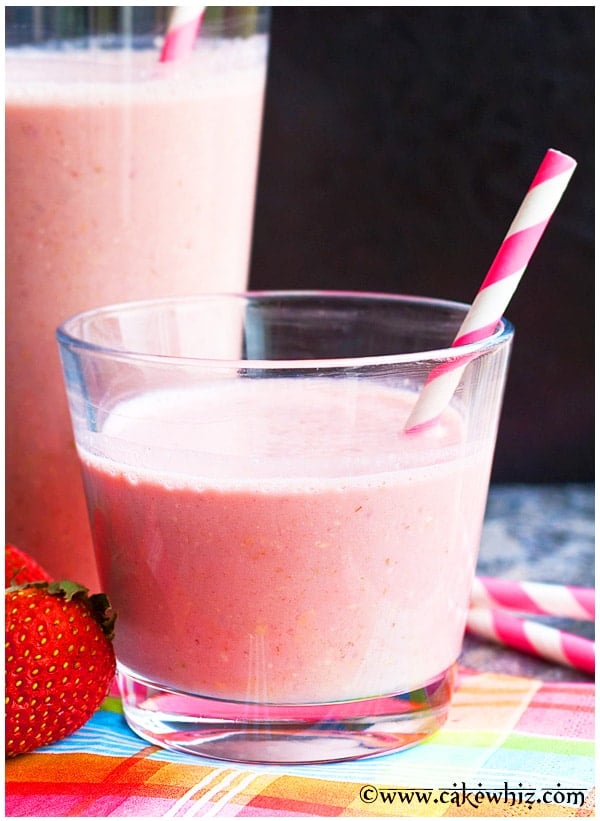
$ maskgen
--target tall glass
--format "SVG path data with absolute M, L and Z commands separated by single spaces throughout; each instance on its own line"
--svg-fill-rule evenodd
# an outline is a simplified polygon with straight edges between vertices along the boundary
M 241 291 L 247 284 L 267 54 L 268 10 L 251 7 L 209 7 L 190 59 L 166 63 L 158 62 L 169 11 L 166 7 L 52 7 L 6 7 L 6 537 L 37 557 L 51 574 L 98 587 L 79 471 L 54 343 L 54 329 L 65 316 L 109 302 L 209 291 Z
M 57 332 L 102 582 L 118 614 L 115 642 L 126 721 L 152 743 L 226 760 L 280 762 L 326 761 L 361 758 L 415 744 L 437 729 L 446 717 L 469 604 L 513 328 L 503 320 L 490 338 L 458 349 L 449 348 L 467 309 L 461 304 L 387 295 L 282 292 L 129 303 L 86 312 L 65 322 Z M 405 422 L 432 367 L 470 355 L 458 389 L 436 423 L 415 432 L 405 432 Z M 215 314 L 222 318 L 225 338 L 202 332 Z

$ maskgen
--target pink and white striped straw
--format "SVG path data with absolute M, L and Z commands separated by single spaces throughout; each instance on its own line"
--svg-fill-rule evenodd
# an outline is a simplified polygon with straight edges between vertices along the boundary
M 205 10 L 205 6 L 192 5 L 188 6 L 178 6 L 173 8 L 160 57 L 160 62 L 171 62 L 183 60 L 192 52 Z
M 507 609 L 517 612 L 560 617 L 592 622 L 595 618 L 595 590 L 591 588 L 523 581 L 515 581 L 483 576 L 478 576 L 474 581 L 471 597 L 471 606 Z
M 530 620 L 526 620 L 502 611 L 481 607 L 471 607 L 468 612 L 467 629 L 470 633 L 489 640 L 562 665 L 569 666 L 593 674 L 595 670 L 595 645 L 594 641 L 542 624 Z
M 451 346 L 456 347 L 481 340 L 492 334 L 503 314 L 552 216 L 576 166 L 575 159 L 549 148 L 496 256 Z M 466 355 L 441 364 L 431 371 L 405 426 L 405 432 L 416 432 L 433 425 L 452 398 L 462 374 L 472 355 Z

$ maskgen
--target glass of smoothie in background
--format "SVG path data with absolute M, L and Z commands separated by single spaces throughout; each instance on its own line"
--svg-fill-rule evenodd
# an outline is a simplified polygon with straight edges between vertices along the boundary
M 6 538 L 35 555 L 53 576 L 73 578 L 94 588 L 98 587 L 79 471 L 53 335 L 57 324 L 72 313 L 116 301 L 209 291 L 244 291 L 247 284 L 268 43 L 268 9 L 212 7 L 207 9 L 193 53 L 186 61 L 158 62 L 170 10 L 166 7 L 54 7 L 6 7 Z
M 453 350 L 449 347 L 468 309 L 462 304 L 390 295 L 292 291 L 137 302 L 85 312 L 65 322 L 57 332 L 102 584 L 119 614 L 116 647 L 125 714 L 131 727 L 152 743 L 226 760 L 288 762 L 343 760 L 378 754 L 417 743 L 444 722 L 451 694 L 454 666 L 460 651 L 475 568 L 512 335 L 511 325 L 502 319 L 488 338 Z M 437 420 L 419 430 L 405 431 L 406 422 L 431 369 L 458 361 L 467 362 L 458 388 Z M 218 339 L 198 332 L 216 314 L 225 319 L 240 345 L 236 357 L 224 356 Z

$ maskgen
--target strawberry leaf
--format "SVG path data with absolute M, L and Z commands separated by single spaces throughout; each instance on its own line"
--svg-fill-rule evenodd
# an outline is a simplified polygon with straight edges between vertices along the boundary
M 52 595 L 63 595 L 67 601 L 71 601 L 75 596 L 82 595 L 86 595 L 88 592 L 88 588 L 77 583 L 67 580 L 61 580 L 59 581 L 55 581 L 48 584 L 48 592 Z
M 117 614 L 111 607 L 108 597 L 103 593 L 98 593 L 89 597 L 88 601 L 92 614 L 108 639 L 112 641 L 114 634 L 114 630 Z

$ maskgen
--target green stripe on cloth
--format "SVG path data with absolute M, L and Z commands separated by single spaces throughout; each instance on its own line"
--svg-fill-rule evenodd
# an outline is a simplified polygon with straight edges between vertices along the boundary
M 559 755 L 567 755 L 594 756 L 595 746 L 594 742 L 584 740 L 570 739 L 563 739 L 550 736 L 533 736 L 516 733 L 508 736 L 502 743 L 502 748 L 526 751 L 532 751 L 541 752 L 550 751 L 554 754 Z

